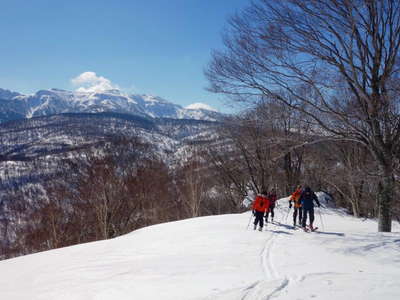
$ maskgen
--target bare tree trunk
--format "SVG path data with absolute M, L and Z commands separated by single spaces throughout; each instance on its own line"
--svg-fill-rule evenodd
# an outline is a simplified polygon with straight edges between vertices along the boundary
M 383 232 L 391 232 L 392 219 L 391 214 L 391 209 L 393 200 L 394 192 L 394 181 L 393 170 L 387 167 L 383 169 L 383 175 L 381 180 L 379 183 L 378 188 L 379 192 L 378 197 L 378 231 Z

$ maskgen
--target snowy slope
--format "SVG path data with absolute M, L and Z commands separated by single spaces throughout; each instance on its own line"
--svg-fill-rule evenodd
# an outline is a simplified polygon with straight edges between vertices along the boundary
M 262 232 L 246 229 L 251 214 L 247 213 L 196 218 L 148 227 L 111 240 L 90 243 L 36 254 L 0 262 L 0 299 L 15 300 L 20 299 L 45 300 L 75 300 L 172 299 L 322 299 L 326 300 L 341 299 L 400 299 L 400 240 L 398 224 L 394 224 L 394 233 L 376 233 L 376 222 L 356 219 L 346 215 L 339 210 L 321 209 L 322 215 L 316 214 L 316 224 L 321 228 L 320 232 L 308 233 L 290 228 L 286 223 L 291 223 L 291 215 L 287 213 L 287 199 L 282 199 L 276 211 L 276 224 L 268 224 L 267 229 Z

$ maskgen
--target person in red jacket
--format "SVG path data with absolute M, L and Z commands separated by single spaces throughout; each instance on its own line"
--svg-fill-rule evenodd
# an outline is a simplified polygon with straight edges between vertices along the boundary
M 270 203 L 267 197 L 267 194 L 264 190 L 262 193 L 257 195 L 253 203 L 252 210 L 253 208 L 253 215 L 255 216 L 254 225 L 254 230 L 256 230 L 257 226 L 258 223 L 259 225 L 259 231 L 262 231 L 263 225 L 263 219 L 264 215 L 269 208 Z

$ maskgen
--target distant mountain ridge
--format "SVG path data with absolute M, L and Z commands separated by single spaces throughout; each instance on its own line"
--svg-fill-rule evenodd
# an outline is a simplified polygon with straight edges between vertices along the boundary
M 79 149 L 87 148 L 93 145 L 97 145 L 102 148 L 101 144 L 107 143 L 117 138 L 129 138 L 140 137 L 143 141 L 156 147 L 161 158 L 168 152 L 175 153 L 178 148 L 185 147 L 186 143 L 205 139 L 212 140 L 219 122 L 213 121 L 186 119 L 151 118 L 112 112 L 101 112 L 99 113 L 67 113 L 15 120 L 0 124 L 0 167 L 2 161 L 27 161 L 38 157 L 70 152 Z M 0 184 L 2 178 L 0 171 Z
M 12 120 L 64 113 L 88 113 L 113 112 L 155 118 L 190 119 L 214 121 L 220 120 L 223 115 L 218 112 L 201 107 L 194 109 L 188 109 L 157 96 L 145 95 L 129 95 L 115 89 L 101 92 L 76 92 L 57 89 L 41 90 L 32 95 L 25 95 L 0 88 L 0 124 Z

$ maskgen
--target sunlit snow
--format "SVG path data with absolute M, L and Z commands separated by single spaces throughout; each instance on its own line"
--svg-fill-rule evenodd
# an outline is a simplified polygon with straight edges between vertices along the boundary
M 250 211 L 245 213 L 195 218 L 147 227 L 118 238 L 49 251 L 0 262 L 0 299 L 15 300 L 20 299 L 45 300 L 78 300 L 169 299 L 173 300 L 182 299 L 318 299 L 329 300 L 344 299 L 383 300 L 400 299 L 400 246 L 399 225 L 394 223 L 394 233 L 376 233 L 377 226 L 375 221 L 354 218 L 339 210 L 324 208 L 316 211 L 316 225 L 320 227 L 318 232 L 306 233 L 299 229 L 295 230 L 290 226 L 292 211 L 288 211 L 286 198 L 278 202 L 274 224 L 268 224 L 262 232 L 252 230 Z
M 194 109 L 192 110 L 202 109 L 206 110 L 213 111 L 217 112 L 217 110 L 211 107 L 211 106 L 204 103 L 195 103 L 191 104 L 185 107 L 187 109 Z

